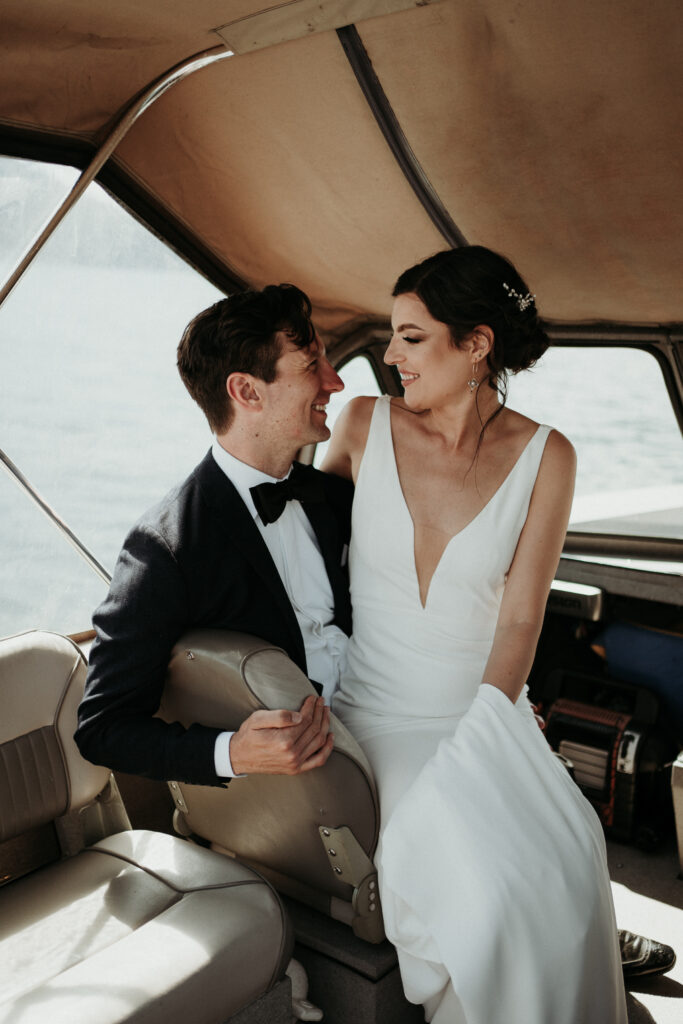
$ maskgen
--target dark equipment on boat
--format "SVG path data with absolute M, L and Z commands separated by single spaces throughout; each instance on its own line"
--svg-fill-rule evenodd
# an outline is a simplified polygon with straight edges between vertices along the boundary
M 542 692 L 546 720 L 545 734 L 552 748 L 571 763 L 575 780 L 596 810 L 608 835 L 616 840 L 633 843 L 645 849 L 655 849 L 672 829 L 672 815 L 670 769 L 676 750 L 674 741 L 659 722 L 659 699 L 650 690 L 607 678 L 559 669 L 548 674 Z

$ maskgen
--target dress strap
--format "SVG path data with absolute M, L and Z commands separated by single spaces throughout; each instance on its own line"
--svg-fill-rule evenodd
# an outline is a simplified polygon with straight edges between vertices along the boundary
M 495 517 L 498 531 L 508 530 L 511 535 L 518 536 L 526 519 L 548 436 L 553 428 L 545 424 L 541 424 L 527 444 L 508 476 L 487 506 L 489 514 Z
M 374 479 L 376 484 L 382 471 L 386 472 L 387 464 L 391 467 L 393 456 L 393 442 L 391 432 L 390 410 L 391 396 L 383 395 L 376 399 L 372 414 L 364 452 L 361 461 L 356 487 L 357 494 L 359 486 L 363 486 L 363 478 L 369 474 L 370 481 Z
M 531 439 L 521 457 L 525 462 L 525 475 L 527 479 L 531 484 L 531 490 L 533 490 L 548 437 L 553 428 L 546 424 L 540 424 Z

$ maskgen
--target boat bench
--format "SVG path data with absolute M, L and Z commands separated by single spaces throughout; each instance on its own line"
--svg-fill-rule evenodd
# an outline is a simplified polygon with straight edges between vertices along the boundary
M 285 910 L 271 885 L 247 866 L 174 836 L 131 828 L 109 770 L 85 762 L 72 740 L 85 677 L 85 659 L 76 644 L 56 634 L 34 631 L 0 641 L 0 879 L 6 883 L 0 889 L 0 1024 L 94 1024 L 171 1024 L 175 1021 L 196 1024 L 291 1024 L 291 988 L 285 973 L 294 942 Z

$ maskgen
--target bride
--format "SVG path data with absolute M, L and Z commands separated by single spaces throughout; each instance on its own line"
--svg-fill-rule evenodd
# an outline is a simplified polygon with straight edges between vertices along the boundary
M 527 286 L 509 261 L 481 246 L 442 252 L 403 273 L 394 288 L 393 334 L 384 359 L 400 372 L 404 398 L 354 399 L 339 418 L 323 468 L 352 479 L 356 484 L 350 562 L 354 627 L 345 674 L 333 706 L 366 752 L 374 770 L 380 797 L 382 827 L 376 856 L 387 935 L 396 946 L 406 995 L 436 1024 L 626 1024 L 626 1012 L 619 949 L 601 826 L 594 812 L 548 747 L 527 701 L 526 686 L 570 512 L 575 471 L 575 452 L 565 436 L 505 407 L 506 376 L 531 367 L 549 345 Z

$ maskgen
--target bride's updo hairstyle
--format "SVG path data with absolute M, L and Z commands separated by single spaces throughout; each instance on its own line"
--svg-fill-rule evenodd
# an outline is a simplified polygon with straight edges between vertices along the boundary
M 486 383 L 499 394 L 502 408 L 506 401 L 508 376 L 532 367 L 549 346 L 549 339 L 539 320 L 534 297 L 517 271 L 507 259 L 483 246 L 467 246 L 440 252 L 400 274 L 392 293 L 394 297 L 408 293 L 415 293 L 424 304 L 433 318 L 447 325 L 450 329 L 454 346 L 459 347 L 463 340 L 479 325 L 488 325 L 493 332 L 494 345 L 487 357 L 488 374 L 480 384 Z

